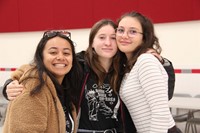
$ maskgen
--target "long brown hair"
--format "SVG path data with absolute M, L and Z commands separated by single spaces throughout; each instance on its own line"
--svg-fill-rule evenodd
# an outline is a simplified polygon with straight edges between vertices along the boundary
M 89 46 L 86 51 L 86 62 L 87 62 L 89 66 L 96 75 L 97 80 L 99 85 L 102 85 L 104 81 L 106 74 L 107 74 L 105 69 L 102 66 L 99 60 L 98 61 L 98 56 L 96 52 L 94 51 L 92 47 L 94 39 L 98 31 L 103 27 L 109 25 L 113 27 L 115 30 L 117 27 L 117 26 L 112 20 L 108 19 L 103 19 L 95 23 L 91 29 L 89 37 Z M 117 84 L 118 70 L 117 65 L 113 64 L 118 62 L 116 61 L 119 60 L 116 56 L 116 55 L 113 57 L 113 61 L 111 65 L 111 68 L 113 68 L 112 75 L 111 74 L 110 79 L 111 89 L 112 87 L 115 91 L 116 86 L 117 88 Z
M 118 25 L 119 23 L 123 18 L 128 17 L 132 17 L 137 19 L 140 23 L 142 27 L 143 35 L 143 41 L 141 45 L 137 47 L 135 51 L 132 53 L 133 55 L 131 59 L 127 62 L 125 63 L 127 68 L 129 72 L 130 70 L 136 61 L 137 59 L 141 54 L 146 52 L 149 48 L 153 49 L 158 53 L 160 54 L 162 50 L 160 46 L 159 41 L 154 32 L 154 28 L 153 24 L 150 19 L 149 19 L 140 13 L 136 12 L 132 11 L 134 12 L 127 13 L 121 16 L 119 20 L 117 22 Z M 124 53 L 122 53 L 121 58 L 122 61 L 126 61 L 126 56 L 125 58 Z

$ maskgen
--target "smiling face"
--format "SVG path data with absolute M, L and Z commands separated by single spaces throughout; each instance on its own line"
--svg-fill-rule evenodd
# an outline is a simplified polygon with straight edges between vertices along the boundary
M 140 23 L 137 18 L 133 17 L 131 17 L 127 16 L 122 19 L 121 20 L 118 25 L 118 29 L 120 29 L 121 30 L 117 30 L 116 35 L 116 39 L 119 50 L 125 53 L 128 59 L 130 59 L 132 55 L 132 54 L 137 47 L 142 44 L 143 40 L 143 34 L 142 27 Z
M 59 82 L 62 81 L 65 75 L 66 74 L 71 70 L 72 66 L 73 58 L 72 53 L 72 49 L 70 43 L 66 40 L 60 37 L 55 37 L 49 40 L 48 40 L 44 48 L 43 53 L 43 61 L 46 68 L 56 77 Z
M 97 54 L 99 59 L 99 60 L 103 60 L 107 59 L 111 60 L 116 53 L 118 48 L 117 47 L 116 40 L 115 29 L 110 25 L 106 25 L 102 27 L 97 33 L 94 38 L 92 46 Z

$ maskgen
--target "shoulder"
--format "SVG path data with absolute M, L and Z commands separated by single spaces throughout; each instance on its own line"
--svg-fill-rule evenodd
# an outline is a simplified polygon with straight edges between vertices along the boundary
M 139 56 L 137 61 L 154 61 L 159 62 L 157 58 L 153 55 L 149 53 L 144 53 Z
M 145 54 L 141 54 L 138 58 L 136 62 L 136 65 L 148 66 L 151 65 L 149 66 L 154 65 L 161 65 L 161 64 L 157 58 L 153 55 L 148 53 L 143 53 Z
M 21 66 L 11 74 L 11 75 L 12 80 L 16 80 L 14 79 L 19 80 L 20 80 L 21 77 L 31 69 L 34 67 L 29 64 L 26 64 Z
M 139 56 L 137 61 L 136 62 L 135 66 L 137 69 L 138 70 L 141 72 L 144 72 L 151 73 L 149 72 L 153 73 L 157 72 L 164 71 L 164 69 L 162 65 L 159 61 L 154 55 L 146 53 L 142 54 Z
M 77 52 L 76 57 L 81 67 L 84 72 L 85 73 L 89 73 L 90 71 L 89 67 L 85 59 L 85 51 L 82 51 L 78 53 Z
M 81 51 L 81 52 L 76 53 L 76 57 L 78 61 L 84 61 L 85 59 L 84 55 L 85 57 L 85 51 Z

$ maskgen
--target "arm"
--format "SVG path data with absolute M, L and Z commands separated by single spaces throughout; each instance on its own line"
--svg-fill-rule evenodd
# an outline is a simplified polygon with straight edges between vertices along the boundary
M 12 73 L 11 77 L 13 78 L 7 80 L 4 85 L 3 88 L 3 94 L 5 98 L 12 101 L 13 100 L 23 91 L 24 87 L 24 86 L 19 84 L 19 80 L 20 78 L 24 73 L 28 65 L 22 65 L 22 66 Z
M 170 111 L 168 106 L 167 81 L 167 75 L 164 69 L 157 59 L 151 55 L 146 55 L 139 59 L 138 72 L 138 74 L 139 80 L 141 84 L 141 88 L 143 92 L 145 99 L 144 101 L 148 104 L 149 109 L 150 117 L 150 131 L 153 132 L 157 129 L 157 132 L 167 132 L 169 126 L 170 120 L 169 122 L 170 115 Z
M 3 87 L 3 95 L 7 100 L 11 100 L 11 101 L 15 99 L 18 95 L 20 95 L 24 88 L 22 84 L 21 86 L 17 80 L 12 81 L 14 80 L 11 79 L 8 79 L 5 83 Z
M 153 49 L 148 49 L 146 53 L 150 53 L 156 57 L 161 63 L 165 69 L 168 75 L 168 100 L 170 100 L 173 96 L 175 84 L 175 75 L 174 68 L 172 62 L 165 58 L 164 58 L 160 55 Z
M 8 100 L 9 100 L 6 92 L 7 86 L 8 84 L 12 82 L 12 79 L 8 79 L 8 81 L 7 79 L 3 86 L 3 90 L 2 93 L 4 97 Z

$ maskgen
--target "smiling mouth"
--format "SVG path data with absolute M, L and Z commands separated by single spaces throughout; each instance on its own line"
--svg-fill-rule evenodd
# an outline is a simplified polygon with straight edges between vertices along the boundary
M 60 68 L 66 67 L 66 64 L 54 64 L 55 67 Z

